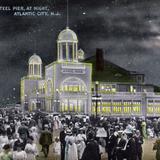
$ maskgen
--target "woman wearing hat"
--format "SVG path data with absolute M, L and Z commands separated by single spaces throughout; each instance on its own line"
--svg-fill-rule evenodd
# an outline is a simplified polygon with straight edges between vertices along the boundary
M 3 147 L 3 152 L 0 153 L 0 160 L 12 160 L 12 155 L 10 151 L 10 145 L 9 144 L 5 144 Z
M 28 137 L 28 142 L 25 147 L 25 149 L 27 156 L 27 160 L 36 160 L 36 156 L 38 156 L 38 150 L 36 144 L 32 141 L 34 141 L 33 137 Z
M 88 142 L 82 156 L 82 159 L 80 160 L 99 160 L 101 159 L 100 155 L 99 146 L 97 142 L 97 141 L 94 140 L 94 136 L 93 133 L 89 132 L 91 133 L 88 133 Z
M 77 136 L 77 144 L 78 158 L 81 159 L 85 148 L 86 146 L 85 141 L 86 143 L 86 135 L 82 132 L 84 132 L 83 129 L 84 128 L 80 128 L 79 134 Z
M 66 132 L 66 136 L 65 139 L 66 143 L 65 148 L 65 160 L 78 160 L 78 156 L 76 143 L 76 139 L 72 134 L 72 132 L 69 128 Z

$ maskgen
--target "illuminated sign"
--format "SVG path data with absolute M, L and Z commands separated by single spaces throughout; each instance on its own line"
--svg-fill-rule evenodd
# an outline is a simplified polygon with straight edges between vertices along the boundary
M 85 68 L 86 70 L 85 65 L 81 64 L 77 64 L 77 62 L 75 66 L 75 64 L 62 64 L 61 68 L 61 72 L 65 74 L 65 73 L 67 74 L 71 73 L 69 74 L 85 74 L 86 73 Z

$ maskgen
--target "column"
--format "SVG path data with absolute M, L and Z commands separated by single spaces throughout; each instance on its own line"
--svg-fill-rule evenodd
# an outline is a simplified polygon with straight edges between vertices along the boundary
M 73 62 L 75 58 L 74 55 L 75 55 L 74 50 L 74 41 L 72 44 L 72 58 Z
M 38 63 L 37 68 L 37 74 L 39 77 L 40 73 L 40 65 Z
M 113 99 L 111 97 L 111 114 L 113 114 Z
M 28 71 L 28 75 L 30 75 L 30 68 L 31 66 L 29 64 Z
M 79 113 L 79 101 L 78 103 L 79 100 L 77 98 L 77 110 Z
M 30 66 L 30 75 L 32 75 L 32 63 Z
M 68 53 L 69 55 L 68 50 L 68 43 L 66 41 L 66 60 L 69 60 L 69 56 Z
M 42 67 L 41 63 L 40 66 L 40 75 L 42 78 L 42 71 L 41 73 Z
M 33 76 L 35 73 L 35 65 L 33 63 Z
M 78 46 L 76 42 L 76 51 L 75 52 L 76 56 L 76 60 L 78 60 L 78 55 L 77 54 Z
M 87 102 L 86 98 L 83 102 L 85 103 L 83 103 L 84 105 L 83 111 L 86 115 L 88 113 L 87 108 Z
M 59 41 L 57 44 L 57 59 L 59 62 L 60 58 L 59 47 Z
M 122 115 L 124 115 L 124 103 L 123 98 L 121 102 L 122 108 Z
M 31 64 L 31 75 L 33 75 L 33 64 Z
M 60 60 L 63 60 L 63 56 L 62 51 L 63 53 L 62 44 L 59 44 L 59 55 L 60 53 L 59 57 L 60 55 Z

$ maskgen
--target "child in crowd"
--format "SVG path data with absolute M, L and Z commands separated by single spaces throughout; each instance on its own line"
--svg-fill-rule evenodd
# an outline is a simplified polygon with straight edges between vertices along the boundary
M 60 160 L 61 151 L 61 147 L 59 139 L 59 137 L 56 137 L 55 140 L 54 145 L 54 149 L 53 147 L 54 152 L 55 160 Z

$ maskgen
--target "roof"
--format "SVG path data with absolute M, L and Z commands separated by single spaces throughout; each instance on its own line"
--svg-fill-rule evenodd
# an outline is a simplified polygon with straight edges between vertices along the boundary
M 63 42 L 67 42 L 65 41 L 70 42 L 78 42 L 78 39 L 76 33 L 67 27 L 67 28 L 61 31 L 58 37 L 58 41 Z
M 38 55 L 34 54 L 35 55 L 32 55 L 29 59 L 28 63 L 31 64 L 42 64 L 42 60 L 41 59 Z
M 96 68 L 96 56 L 91 56 L 93 57 L 90 57 L 84 60 L 84 62 L 91 63 L 92 63 L 93 67 L 92 74 L 92 79 L 93 81 L 110 82 L 135 82 L 135 81 L 132 77 L 129 71 L 126 70 L 117 65 L 112 63 L 112 62 L 105 60 L 104 61 L 104 67 L 103 71 L 97 71 Z

